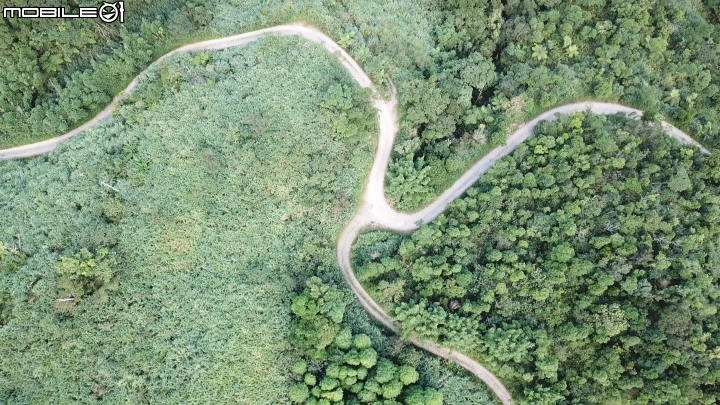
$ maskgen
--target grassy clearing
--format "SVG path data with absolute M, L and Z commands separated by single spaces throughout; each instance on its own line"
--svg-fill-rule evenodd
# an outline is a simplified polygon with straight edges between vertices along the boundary
M 5 402 L 90 402 L 99 398 L 116 403 L 205 403 L 211 401 L 265 404 L 283 403 L 287 395 L 289 357 L 293 356 L 288 340 L 290 292 L 317 268 L 335 269 L 334 243 L 341 228 L 352 215 L 356 198 L 372 159 L 375 144 L 374 117 L 365 94 L 356 89 L 341 67 L 321 47 L 296 39 L 269 39 L 238 49 L 212 53 L 209 58 L 179 57 L 150 73 L 139 92 L 119 110 L 119 117 L 71 141 L 43 159 L 2 163 L 2 239 L 10 257 L 22 254 L 25 262 L 0 274 L 0 285 L 12 295 L 11 317 L 0 331 L 0 397 Z M 54 267 L 59 257 L 85 248 L 108 247 L 119 254 L 115 280 L 65 313 L 52 309 L 58 294 Z M 351 116 L 326 104 L 326 91 L 337 86 L 359 102 Z

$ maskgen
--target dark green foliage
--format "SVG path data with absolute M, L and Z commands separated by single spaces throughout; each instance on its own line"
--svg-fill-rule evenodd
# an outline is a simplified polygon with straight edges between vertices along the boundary
M 132 78 L 155 58 L 179 43 L 187 42 L 208 35 L 207 27 L 212 18 L 212 11 L 204 0 L 189 2 L 177 0 L 125 0 L 126 23 L 106 24 L 97 19 L 34 19 L 6 18 L 0 19 L 0 52 L 8 57 L 0 58 L 0 149 L 59 135 L 81 124 L 107 105 L 110 101 Z M 63 0 L 55 2 L 51 6 L 65 7 L 69 10 L 77 10 L 78 2 Z M 23 0 L 10 0 L 2 6 L 32 6 L 37 4 Z M 85 2 L 82 6 L 99 5 L 103 2 Z
M 116 224 L 122 219 L 123 213 L 123 207 L 122 202 L 118 199 L 113 198 L 105 200 L 102 205 L 104 219 L 110 223 Z
M 618 102 L 641 109 L 650 120 L 663 117 L 685 130 L 706 146 L 720 146 L 718 107 L 720 91 L 718 77 L 720 33 L 716 10 L 697 1 L 679 2 L 662 0 L 565 2 L 559 1 L 479 1 L 449 0 L 440 2 L 440 10 L 434 10 L 438 19 L 428 63 L 408 69 L 410 78 L 403 72 L 397 85 L 403 113 L 400 134 L 390 168 L 387 192 L 394 205 L 401 210 L 417 210 L 431 201 L 489 148 L 503 143 L 506 135 L 518 128 L 515 124 L 558 105 L 584 99 Z
M 289 397 L 292 402 L 313 405 L 339 403 L 366 403 L 378 401 L 383 404 L 442 404 L 442 394 L 434 389 L 413 385 L 419 381 L 419 374 L 415 368 L 407 364 L 398 366 L 388 358 L 379 356 L 370 337 L 363 333 L 353 334 L 345 318 L 346 294 L 334 285 L 325 283 L 317 276 L 306 281 L 306 286 L 302 293 L 293 297 L 291 309 L 295 316 L 292 326 L 294 347 L 308 360 L 298 360 L 291 369 L 298 382 L 290 388 Z
M 408 391 L 405 397 L 405 405 L 441 405 L 443 402 L 443 398 L 441 393 L 436 390 L 432 388 L 423 389 L 418 386 L 412 386 Z
M 9 292 L 0 292 L 0 327 L 1 327 L 10 321 L 12 313 L 13 306 L 12 297 Z
M 307 280 L 307 287 L 301 295 L 293 297 L 291 311 L 297 317 L 293 325 L 293 343 L 300 352 L 313 358 L 318 359 L 326 357 L 325 348 L 336 340 L 347 304 L 343 293 L 337 287 L 325 285 L 317 276 Z
M 114 275 L 117 262 L 115 253 L 102 248 L 93 253 L 84 248 L 75 254 L 66 256 L 61 256 L 55 268 L 56 273 L 59 279 L 58 284 L 59 294 L 62 299 L 67 299 L 74 305 L 78 303 L 82 298 L 93 293 L 105 285 L 108 284 Z
M 720 189 L 717 149 L 709 156 L 692 147 L 683 147 L 656 128 L 621 116 L 574 115 L 539 125 L 528 142 L 500 161 L 439 218 L 408 236 L 363 235 L 354 255 L 358 276 L 383 305 L 391 307 L 405 334 L 439 342 L 477 357 L 510 386 L 520 404 L 610 403 L 665 404 L 687 403 L 714 404 L 720 397 L 716 385 L 720 376 L 720 328 L 717 317 L 720 258 Z M 399 292 L 389 297 L 381 284 L 398 286 Z M 395 252 L 387 253 L 387 246 L 397 246 Z M 384 253 L 370 256 L 372 250 Z
M 18 246 L 7 247 L 0 241 L 0 273 L 11 272 L 15 271 L 18 269 L 24 264 L 26 257 L 25 253 L 16 247 Z

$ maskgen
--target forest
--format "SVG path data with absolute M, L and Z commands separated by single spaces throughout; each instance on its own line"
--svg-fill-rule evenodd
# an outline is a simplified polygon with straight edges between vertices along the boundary
M 0 70 L 0 148 L 19 145 L 59 135 L 79 126 L 105 107 L 137 74 L 159 56 L 181 44 L 209 36 L 206 28 L 213 14 L 204 1 L 154 0 L 131 0 L 123 2 L 128 17 L 126 23 L 106 24 L 96 19 L 40 19 L 0 18 Z M 57 0 L 51 5 L 74 10 L 80 6 L 98 6 L 103 2 L 91 1 Z M 37 2 L 25 0 L 8 0 L 3 2 L 4 7 L 38 6 Z
M 372 346 L 371 338 L 365 333 L 353 334 L 351 328 L 343 320 L 346 306 L 349 302 L 346 295 L 336 286 L 325 284 L 319 277 L 311 277 L 302 293 L 293 297 L 291 309 L 295 317 L 292 329 L 292 339 L 295 346 L 310 362 L 303 358 L 294 363 L 291 370 L 298 382 L 290 388 L 289 397 L 292 402 L 311 405 L 337 403 L 359 404 L 364 403 L 381 403 L 385 405 L 443 405 L 443 394 L 432 387 L 425 388 L 418 384 L 419 373 L 413 366 L 406 364 L 398 365 L 388 358 L 380 357 Z
M 501 161 L 441 217 L 408 236 L 375 231 L 361 236 L 354 251 L 354 268 L 368 290 L 403 326 L 403 338 L 413 334 L 471 355 L 498 376 L 521 404 L 716 403 L 720 356 L 717 307 L 720 252 L 718 193 L 720 4 L 717 0 L 392 0 L 374 3 L 367 0 L 125 0 L 126 24 L 77 19 L 0 19 L 0 149 L 55 137 L 89 120 L 157 57 L 181 45 L 285 23 L 305 22 L 321 29 L 348 51 L 387 96 L 390 82 L 398 89 L 400 125 L 386 180 L 387 199 L 396 210 L 408 212 L 424 207 L 474 163 L 527 120 L 558 105 L 581 100 L 613 101 L 644 110 L 644 121 L 581 114 L 539 126 L 529 142 Z M 368 93 L 359 89 L 322 49 L 291 39 L 269 39 L 241 49 L 179 56 L 142 74 L 140 88 L 116 110 L 113 119 L 41 158 L 0 163 L 0 402 L 203 402 L 278 403 L 491 404 L 486 388 L 462 371 L 385 334 L 353 299 L 336 267 L 335 239 L 355 209 L 373 155 L 377 133 Z M 659 134 L 658 121 L 670 121 L 712 151 L 708 156 Z M 55 0 L 56 6 L 98 5 L 94 0 Z M 30 0 L 6 0 L 4 6 L 35 5 Z M 325 305 L 325 293 L 339 304 Z
M 379 232 L 362 235 L 354 250 L 355 273 L 380 304 L 390 309 L 405 335 L 438 342 L 475 357 L 510 387 L 518 404 L 715 404 L 720 398 L 720 326 L 717 313 L 720 297 L 720 154 L 702 154 L 698 148 L 682 146 L 655 127 L 621 116 L 600 116 L 580 113 L 537 125 L 534 135 L 511 155 L 499 161 L 439 218 L 408 236 Z
M 446 188 L 480 156 L 492 147 L 503 144 L 506 137 L 523 122 L 556 106 L 579 100 L 612 101 L 643 110 L 649 120 L 668 120 L 708 147 L 720 146 L 718 106 L 720 100 L 718 71 L 720 50 L 720 5 L 717 1 L 623 0 L 583 0 L 579 1 L 541 0 L 481 1 L 450 0 L 439 2 L 437 26 L 433 33 L 434 47 L 425 63 L 412 70 L 398 84 L 404 114 L 388 181 L 388 196 L 398 210 L 411 211 L 421 208 Z

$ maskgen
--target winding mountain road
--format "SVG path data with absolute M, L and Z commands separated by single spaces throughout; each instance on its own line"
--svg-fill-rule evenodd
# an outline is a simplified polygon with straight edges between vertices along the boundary
M 299 24 L 291 24 L 272 27 L 238 35 L 186 45 L 164 55 L 146 69 L 150 69 L 172 55 L 202 50 L 216 50 L 243 45 L 268 35 L 295 35 L 320 44 L 337 56 L 339 61 L 358 84 L 373 91 L 373 105 L 378 110 L 379 128 L 378 148 L 358 211 L 341 233 L 338 241 L 337 250 L 339 266 L 346 280 L 363 307 L 376 319 L 394 332 L 400 326 L 393 323 L 390 317 L 367 293 L 354 275 L 350 259 L 352 245 L 362 231 L 374 229 L 408 232 L 417 228 L 419 222 L 428 223 L 442 213 L 450 202 L 461 196 L 467 189 L 499 159 L 509 154 L 530 136 L 536 124 L 544 120 L 554 120 L 557 114 L 566 114 L 589 110 L 596 114 L 608 114 L 623 113 L 638 117 L 642 115 L 641 111 L 617 104 L 584 102 L 562 106 L 549 111 L 524 124 L 508 138 L 506 145 L 493 150 L 477 162 L 450 187 L 424 209 L 412 214 L 398 213 L 385 201 L 384 180 L 395 138 L 398 130 L 397 95 L 393 87 L 391 100 L 384 100 L 365 72 L 340 46 L 316 28 Z M 123 98 L 130 94 L 137 84 L 137 76 L 103 111 L 83 125 L 61 136 L 40 142 L 8 149 L 0 150 L 0 160 L 31 157 L 50 152 L 60 143 L 110 118 L 114 109 Z M 511 405 L 511 395 L 499 380 L 480 364 L 467 356 L 439 346 L 435 343 L 419 341 L 411 337 L 410 341 L 418 347 L 451 361 L 466 369 L 482 380 L 505 405 Z M 666 132 L 683 143 L 697 145 L 704 153 L 709 152 L 673 125 L 662 122 Z

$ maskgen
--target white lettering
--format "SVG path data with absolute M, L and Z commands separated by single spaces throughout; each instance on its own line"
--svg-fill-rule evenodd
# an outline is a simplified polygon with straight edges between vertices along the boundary
M 3 18 L 8 18 L 8 13 L 10 18 L 11 18 L 22 15 L 21 14 L 21 8 L 17 7 L 7 7 L 3 8 Z
M 29 8 L 22 8 L 21 15 L 24 18 L 35 18 L 39 17 L 39 8 L 31 7 L 27 7 Z M 28 14 L 31 12 L 35 13 L 32 15 Z
M 44 8 L 40 8 L 39 18 L 54 18 L 58 17 L 58 9 L 54 8 L 48 8 L 42 7 Z
M 80 16 L 77 14 L 65 14 L 65 10 L 63 7 L 62 10 L 61 17 L 64 18 L 77 18 Z
M 120 23 L 124 23 L 124 1 L 119 1 L 115 3 L 103 2 L 102 6 L 98 7 L 80 7 L 76 14 L 66 11 L 66 7 L 3 7 L 3 18 L 97 18 L 106 23 L 111 23 L 119 19 Z
M 79 10 L 79 14 L 80 18 L 97 18 L 98 16 L 98 12 L 97 8 L 81 7 Z

